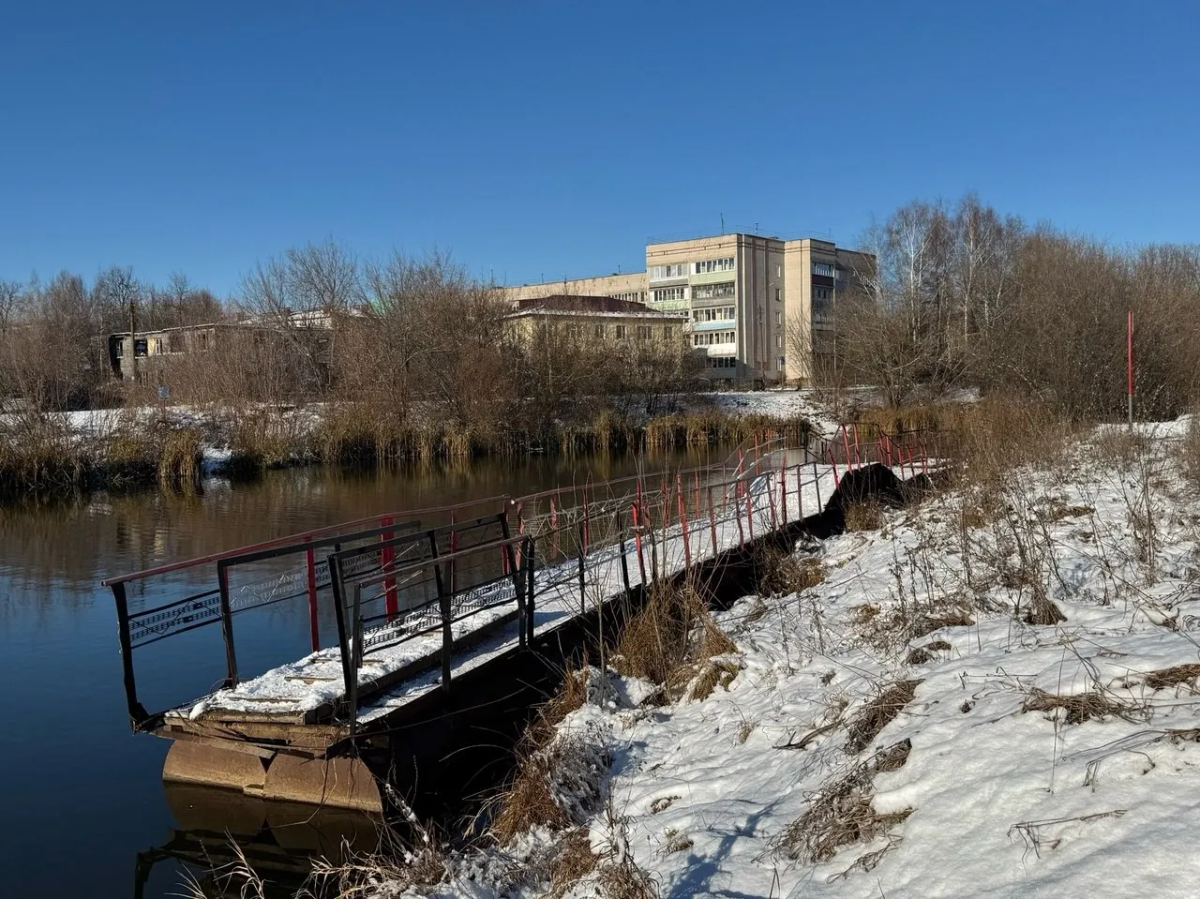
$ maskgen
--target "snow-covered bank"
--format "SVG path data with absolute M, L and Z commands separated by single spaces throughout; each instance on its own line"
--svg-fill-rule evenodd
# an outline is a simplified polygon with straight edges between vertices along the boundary
M 827 578 L 815 587 L 783 597 L 747 597 L 716 618 L 738 648 L 726 658 L 737 675 L 703 699 L 645 706 L 627 682 L 616 697 L 600 694 L 560 722 L 557 740 L 581 740 L 608 768 L 592 773 L 596 794 L 590 804 L 574 779 L 572 820 L 588 830 L 593 851 L 637 869 L 664 896 L 958 897 L 963 896 L 1192 896 L 1200 892 L 1200 860 L 1189 850 L 1200 816 L 1192 793 L 1200 787 L 1200 640 L 1200 505 L 1176 458 L 1180 426 L 1145 431 L 1140 441 L 1108 432 L 1040 470 L 1018 469 L 996 493 L 977 487 L 931 499 L 919 508 L 887 513 L 883 529 L 834 537 L 816 550 Z M 533 834 L 524 843 L 455 861 L 451 879 L 425 895 L 548 895 L 553 889 L 532 867 L 530 845 L 549 836 Z M 593 871 L 564 893 L 577 897 L 605 894 L 601 874 Z

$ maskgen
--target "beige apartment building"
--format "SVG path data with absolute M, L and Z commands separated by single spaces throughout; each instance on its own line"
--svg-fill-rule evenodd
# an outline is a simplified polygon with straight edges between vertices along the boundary
M 645 302 L 656 311 L 686 313 L 687 340 L 704 359 L 706 373 L 714 380 L 773 383 L 808 383 L 832 347 L 830 308 L 838 293 L 844 293 L 873 262 L 871 255 L 838 248 L 833 242 L 812 238 L 786 240 L 773 237 L 735 233 L 647 244 L 645 271 L 503 288 L 507 299 L 517 301 L 553 295 L 600 295 Z

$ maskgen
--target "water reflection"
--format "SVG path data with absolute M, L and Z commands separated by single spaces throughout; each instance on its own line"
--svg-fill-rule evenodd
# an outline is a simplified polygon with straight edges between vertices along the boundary
M 342 862 L 352 853 L 372 852 L 379 844 L 380 820 L 369 815 L 345 809 L 316 809 L 311 806 L 266 801 L 240 793 L 196 785 L 167 783 L 164 787 L 168 806 L 177 826 L 162 845 L 136 854 L 134 899 L 143 899 L 150 883 L 173 876 L 179 884 L 185 876 L 184 869 L 191 870 L 209 896 L 219 896 L 225 883 L 211 872 L 240 862 L 235 843 L 253 870 L 269 884 L 268 896 L 292 896 L 308 877 L 313 857 Z M 241 896 L 240 882 L 234 882 L 226 891 L 229 896 Z

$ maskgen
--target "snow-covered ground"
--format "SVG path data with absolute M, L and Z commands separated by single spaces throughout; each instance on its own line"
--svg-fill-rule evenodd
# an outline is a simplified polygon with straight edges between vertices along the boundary
M 809 389 L 770 389 L 772 390 L 715 392 L 702 394 L 697 398 L 699 403 L 738 414 L 760 414 L 783 418 L 802 416 L 807 419 L 818 433 L 829 436 L 838 428 L 839 422 L 832 414 L 820 391 Z
M 1200 824 L 1200 503 L 1177 462 L 1182 425 L 1143 429 L 1141 444 L 1100 432 L 1047 467 L 1012 471 L 998 493 L 975 488 L 934 497 L 915 509 L 887 512 L 883 529 L 839 535 L 813 550 L 827 573 L 824 583 L 788 597 L 746 597 L 716 618 L 738 647 L 725 660 L 737 676 L 705 698 L 660 706 L 637 705 L 646 685 L 611 676 L 616 692 L 601 691 L 561 723 L 555 740 L 581 743 L 602 799 L 580 802 L 579 776 L 567 770 L 555 781 L 575 823 L 588 829 L 594 851 L 634 862 L 661 895 L 747 897 L 1200 896 L 1200 858 L 1191 845 Z M 431 891 L 438 895 L 547 895 L 548 883 L 530 884 L 529 860 L 554 837 L 539 831 L 508 848 L 456 860 L 452 882 Z M 604 894 L 593 873 L 566 893 L 572 897 Z

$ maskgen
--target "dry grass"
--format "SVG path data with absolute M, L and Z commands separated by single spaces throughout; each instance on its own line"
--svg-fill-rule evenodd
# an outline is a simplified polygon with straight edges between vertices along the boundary
M 551 897 L 559 899 L 583 878 L 594 871 L 599 861 L 591 846 L 588 827 L 577 827 L 567 832 L 558 843 L 558 850 L 550 868 Z
M 848 504 L 845 509 L 845 530 L 849 533 L 877 530 L 883 527 L 885 521 L 882 508 L 879 503 L 871 501 L 856 501 Z
M 676 668 L 668 682 L 668 694 L 672 696 L 680 695 L 690 683 L 691 688 L 687 693 L 689 700 L 700 701 L 707 698 L 718 686 L 727 690 L 741 669 L 739 665 L 729 661 L 709 659 L 689 665 L 681 665 Z
M 1145 675 L 1144 682 L 1150 688 L 1156 690 L 1175 686 L 1186 683 L 1194 686 L 1195 681 L 1200 677 L 1200 664 L 1193 663 L 1175 666 L 1150 672 Z
M 887 833 L 911 814 L 911 809 L 895 814 L 881 815 L 872 806 L 873 778 L 879 771 L 893 771 L 904 766 L 912 744 L 904 741 L 882 751 L 869 761 L 858 765 L 847 774 L 831 783 L 812 797 L 805 812 L 788 826 L 776 841 L 776 847 L 788 858 L 808 864 L 815 864 L 832 858 L 841 847 L 870 841 Z
M 776 547 L 766 545 L 758 550 L 753 561 L 758 592 L 764 596 L 784 596 L 800 592 L 823 583 L 826 576 L 825 567 L 818 558 L 810 556 L 799 557 Z
M 961 596 L 935 601 L 918 610 L 912 603 L 891 605 L 886 611 L 878 604 L 869 603 L 855 607 L 852 612 L 851 625 L 865 643 L 878 651 L 903 651 L 914 641 L 944 628 L 973 626 L 975 622 L 965 606 L 965 601 Z
M 846 751 L 851 754 L 857 754 L 868 748 L 887 725 L 896 718 L 913 697 L 920 680 L 909 680 L 898 682 L 887 687 L 861 709 L 849 723 Z
M 628 855 L 624 855 L 619 861 L 603 865 L 600 870 L 597 881 L 604 899 L 655 899 L 659 894 L 652 879 L 632 861 Z
M 736 652 L 736 646 L 715 623 L 703 597 L 692 584 L 655 584 L 645 605 L 626 625 L 610 661 L 621 675 L 645 678 L 657 684 L 679 683 L 681 669 L 715 656 Z M 692 680 L 689 675 L 684 682 Z
M 1022 707 L 1022 711 L 1054 712 L 1061 709 L 1065 712 L 1064 720 L 1067 725 L 1080 724 L 1092 719 L 1104 719 L 1112 716 L 1127 717 L 1132 710 L 1129 706 L 1098 690 L 1069 696 L 1052 694 L 1034 687 Z
M 511 786 L 499 797 L 497 811 L 490 831 L 500 845 L 509 845 L 518 835 L 539 827 L 555 831 L 582 824 L 601 799 L 601 783 L 611 761 L 606 751 L 580 736 L 562 734 L 546 747 L 525 755 L 520 759 Z
M 1032 599 L 1023 617 L 1025 623 L 1033 625 L 1052 626 L 1067 620 L 1066 616 L 1056 604 L 1046 596 L 1045 591 L 1039 585 L 1035 583 Z

